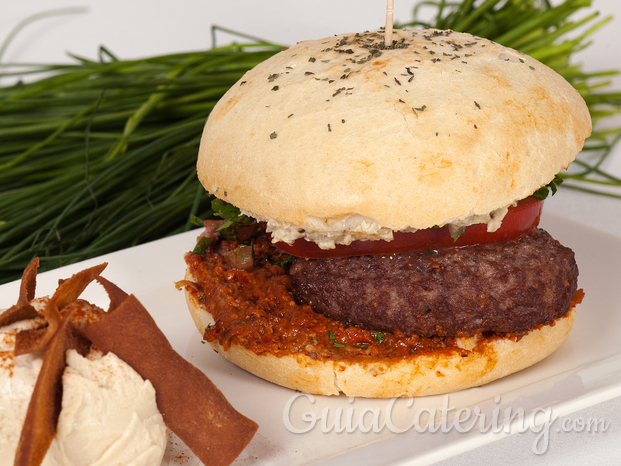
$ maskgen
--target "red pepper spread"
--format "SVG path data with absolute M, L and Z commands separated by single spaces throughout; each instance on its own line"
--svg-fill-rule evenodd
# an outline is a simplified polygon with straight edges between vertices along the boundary
M 239 241 L 214 240 L 204 252 L 186 254 L 186 262 L 192 275 L 192 283 L 185 281 L 178 283 L 186 287 L 213 317 L 215 324 L 205 329 L 203 337 L 208 342 L 216 341 L 226 350 L 233 344 L 238 344 L 258 354 L 269 353 L 279 357 L 294 354 L 304 354 L 314 359 L 352 360 L 359 362 L 404 358 L 434 352 L 457 353 L 464 357 L 473 351 L 478 352 L 484 351 L 487 343 L 500 338 L 517 341 L 527 333 L 478 334 L 476 346 L 471 351 L 458 347 L 456 339 L 443 337 L 426 338 L 394 331 L 365 329 L 335 321 L 315 311 L 309 306 L 296 303 L 293 297 L 290 278 L 286 272 L 288 255 L 272 245 L 263 228 L 255 230 L 256 224 L 248 231 L 254 231 L 245 238 L 244 255 L 249 250 L 247 244 L 251 244 L 252 255 L 249 267 L 235 268 L 249 262 L 236 258 L 236 251 L 242 251 Z M 585 294 L 579 289 L 570 305 L 579 304 Z
M 238 242 L 217 241 L 203 254 L 187 253 L 186 261 L 193 276 L 194 285 L 186 287 L 214 318 L 215 324 L 205 329 L 204 339 L 209 342 L 217 341 L 226 350 L 232 344 L 238 344 L 258 354 L 269 353 L 279 356 L 303 353 L 312 358 L 362 361 L 381 359 L 398 359 L 437 351 L 457 352 L 465 357 L 470 351 L 457 347 L 455 339 L 439 338 L 423 338 L 415 335 L 407 336 L 399 332 L 376 331 L 343 324 L 314 311 L 310 306 L 297 304 L 293 297 L 289 278 L 283 265 L 276 263 L 289 257 L 270 244 L 267 235 L 260 235 L 253 241 L 253 265 L 250 271 L 237 269 L 227 262 L 225 255 L 239 246 Z M 500 337 L 495 335 L 481 338 L 480 342 Z

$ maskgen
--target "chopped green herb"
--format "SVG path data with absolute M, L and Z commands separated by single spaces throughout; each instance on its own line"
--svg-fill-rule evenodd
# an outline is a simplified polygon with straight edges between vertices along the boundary
M 335 340 L 336 337 L 335 336 L 332 330 L 329 330 L 328 336 L 329 340 Z
M 334 342 L 336 343 L 333 343 L 333 347 L 338 348 L 345 348 L 346 346 L 347 345 L 338 342 Z
M 559 185 L 563 183 L 563 178 L 557 174 L 552 181 L 546 185 L 540 188 L 533 193 L 533 197 L 534 197 L 540 200 L 545 200 L 552 192 L 552 195 L 556 194 Z
M 240 210 L 236 207 L 219 199 L 214 199 L 211 204 L 212 205 L 213 215 L 223 218 L 225 221 L 216 231 L 224 238 L 234 238 L 236 235 L 239 228 L 251 225 L 251 224 L 255 223 L 254 219 L 242 214 Z
M 213 238 L 209 237 L 202 237 L 197 243 L 192 252 L 193 255 L 200 255 L 205 254 L 208 250 Z
M 372 331 L 371 333 L 372 337 L 376 342 L 381 344 L 384 340 L 385 338 L 385 334 L 379 331 Z
M 190 221 L 193 225 L 201 227 L 205 226 L 204 225 L 204 220 L 201 219 L 195 215 L 192 214 L 190 217 Z
M 278 261 L 274 261 L 272 260 L 268 257 L 266 257 L 266 261 L 271 265 L 278 265 L 282 267 L 284 267 L 284 266 L 292 261 L 294 256 L 290 255 L 287 255 L 289 256 L 285 259 Z

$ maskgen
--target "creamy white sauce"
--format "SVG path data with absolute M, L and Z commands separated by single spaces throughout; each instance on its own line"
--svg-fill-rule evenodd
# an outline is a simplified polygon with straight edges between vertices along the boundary
M 360 215 L 352 215 L 339 219 L 322 219 L 314 217 L 306 217 L 303 225 L 295 225 L 285 222 L 281 222 L 255 215 L 250 212 L 242 211 L 243 214 L 267 223 L 267 232 L 271 233 L 273 242 L 284 242 L 290 245 L 296 240 L 300 238 L 316 243 L 322 250 L 334 249 L 337 244 L 348 245 L 353 241 L 358 240 L 370 241 L 377 240 L 391 241 L 393 237 L 393 229 L 384 226 L 367 217 Z M 455 231 L 467 226 L 475 224 L 487 224 L 487 232 L 495 232 L 500 226 L 502 221 L 508 210 L 508 206 L 483 215 L 472 214 L 462 219 L 457 219 L 447 222 L 450 229 Z M 404 228 L 399 231 L 415 232 L 416 228 Z
M 127 364 L 110 352 L 105 356 L 93 351 L 85 358 L 72 349 L 67 354 L 67 366 L 63 375 L 63 392 L 62 407 L 55 437 L 42 464 L 46 466 L 116 465 L 153 466 L 161 463 L 167 444 L 167 431 L 155 400 L 155 390 L 149 381 L 145 381 Z M 0 328 L 0 466 L 12 466 L 27 408 L 44 356 L 36 353 L 14 357 L 13 352 L 16 331 L 35 326 L 31 320 Z

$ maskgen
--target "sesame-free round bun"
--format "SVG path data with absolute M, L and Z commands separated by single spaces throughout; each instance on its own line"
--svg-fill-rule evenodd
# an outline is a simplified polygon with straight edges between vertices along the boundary
M 428 29 L 394 31 L 392 46 L 385 48 L 383 33 L 345 34 L 321 40 L 302 42 L 275 55 L 246 73 L 216 104 L 205 126 L 198 157 L 197 173 L 206 190 L 259 221 L 253 227 L 245 223 L 219 231 L 217 221 L 206 221 L 202 252 L 186 255 L 186 298 L 197 328 L 207 342 L 229 361 L 268 381 L 307 393 L 372 397 L 420 396 L 442 394 L 485 384 L 533 365 L 555 351 L 567 337 L 575 319 L 572 297 L 578 302 L 577 269 L 571 250 L 544 258 L 540 246 L 518 255 L 517 237 L 490 237 L 501 226 L 525 236 L 520 220 L 538 222 L 541 204 L 535 200 L 538 211 L 510 207 L 547 184 L 572 162 L 592 130 L 588 108 L 576 90 L 558 74 L 532 58 L 489 41 L 461 33 Z M 488 224 L 459 262 L 443 262 L 437 249 L 451 246 L 479 224 Z M 533 288 L 550 293 L 543 276 L 553 276 L 565 301 L 560 307 L 534 298 Z M 487 314 L 502 319 L 507 333 L 489 335 Z M 380 256 L 383 274 L 366 266 L 356 254 Z M 304 238 L 319 245 L 318 255 L 306 256 Z M 316 274 L 301 266 L 306 257 L 320 264 Z M 428 289 L 425 283 L 438 283 L 441 277 L 466 277 Z M 407 330 L 403 321 L 410 317 L 421 322 L 421 329 Z M 441 244 L 436 233 L 449 231 L 453 243 Z M 336 285 L 325 293 L 304 292 L 304 287 L 327 289 L 331 281 Z M 398 238 L 404 238 L 420 249 L 401 249 Z M 474 298 L 471 307 L 458 298 L 460 290 Z M 393 286 L 397 272 L 413 280 Z M 449 306 L 433 297 L 440 294 L 459 304 Z M 361 239 L 382 247 L 358 249 Z M 431 321 L 430 313 L 446 314 L 444 321 Z M 566 281 L 553 272 L 555 266 L 568 273 Z M 347 309 L 351 299 L 360 300 L 362 307 Z M 419 309 L 407 303 L 412 296 L 422 304 Z M 436 238 L 428 244 L 421 240 L 421 233 Z M 337 263 L 324 267 L 334 251 Z M 501 274 L 511 265 L 511 281 Z M 293 280 L 303 272 L 309 280 Z M 469 311 L 485 308 L 485 316 Z M 544 317 L 555 308 L 554 317 Z
M 269 353 L 257 354 L 238 344 L 232 344 L 226 351 L 216 340 L 209 343 L 214 349 L 232 363 L 261 378 L 282 386 L 312 394 L 356 396 L 374 398 L 439 395 L 485 384 L 535 364 L 554 352 L 568 336 L 575 318 L 575 309 L 573 306 L 565 316 L 556 320 L 553 324 L 532 330 L 517 341 L 510 339 L 488 339 L 473 337 L 460 339 L 460 346 L 468 350 L 466 358 L 460 353 L 434 353 L 398 360 L 387 360 L 369 357 L 359 362 L 328 359 L 314 359 L 303 354 L 295 354 L 279 357 Z M 206 311 L 190 288 L 186 288 L 186 299 L 197 329 L 202 334 L 209 325 L 214 323 L 212 316 Z M 192 274 L 188 272 L 185 279 L 192 279 Z
M 353 231 L 353 236 L 338 237 L 335 241 L 347 243 L 364 235 L 390 236 L 392 230 L 421 229 L 436 225 L 472 223 L 529 195 L 550 181 L 576 157 L 591 129 L 588 109 L 578 92 L 556 72 L 524 54 L 467 34 L 429 29 L 394 31 L 395 46 L 385 50 L 381 33 L 345 34 L 320 40 L 302 42 L 275 55 L 246 73 L 215 106 L 205 127 L 198 162 L 198 176 L 208 192 L 267 222 L 276 239 L 289 242 L 313 232 Z

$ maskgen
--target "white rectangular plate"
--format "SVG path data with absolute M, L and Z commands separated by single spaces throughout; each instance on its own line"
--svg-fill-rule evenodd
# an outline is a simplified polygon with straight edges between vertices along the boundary
M 173 346 L 182 356 L 205 372 L 238 410 L 259 424 L 259 432 L 236 462 L 281 465 L 317 463 L 324 464 L 387 464 L 430 463 L 464 452 L 519 430 L 524 426 L 519 417 L 514 418 L 510 428 L 504 429 L 504 414 L 508 408 L 514 414 L 523 411 L 527 420 L 536 415 L 536 420 L 544 419 L 543 409 L 553 407 L 555 415 L 564 415 L 621 395 L 621 285 L 621 238 L 595 230 L 547 212 L 542 226 L 561 242 L 575 251 L 580 270 L 579 285 L 586 293 L 571 335 L 558 351 L 537 365 L 490 384 L 449 395 L 406 400 L 375 400 L 340 397 L 308 397 L 261 380 L 229 363 L 202 343 L 186 307 L 183 293 L 175 289 L 174 282 L 184 277 L 183 254 L 192 248 L 197 232 L 190 232 L 132 248 L 38 275 L 37 296 L 52 294 L 59 280 L 94 264 L 105 262 L 109 264 L 103 275 L 129 293 L 136 295 L 152 315 Z M 485 434 L 479 431 L 479 422 L 465 422 L 466 433 L 451 428 L 453 415 L 461 408 L 470 413 L 473 421 L 476 408 L 489 425 L 498 412 L 501 429 L 489 428 Z M 171 436 L 164 464 L 189 466 L 200 463 L 182 442 Z M 19 283 L 14 282 L 0 286 L 0 309 L 13 305 L 17 298 Z M 105 293 L 95 284 L 91 284 L 83 296 L 106 309 L 108 303 Z M 428 415 L 440 415 L 443 406 L 449 408 L 449 416 L 436 432 L 430 432 L 426 422 Z M 333 425 L 340 412 L 343 422 L 349 417 L 357 428 L 338 433 Z M 402 433 L 394 433 L 410 425 L 414 426 Z M 392 430 L 384 425 L 386 421 L 392 422 Z M 306 433 L 294 433 L 295 428 Z

